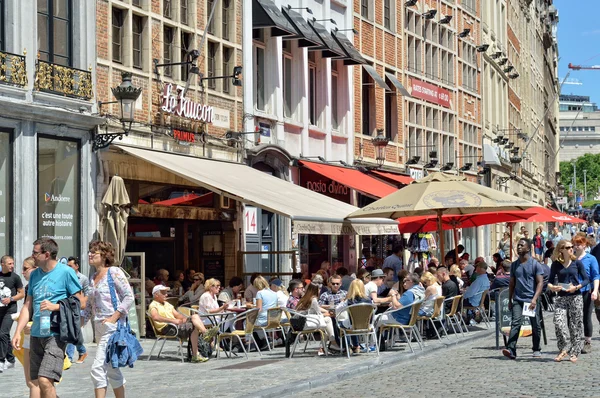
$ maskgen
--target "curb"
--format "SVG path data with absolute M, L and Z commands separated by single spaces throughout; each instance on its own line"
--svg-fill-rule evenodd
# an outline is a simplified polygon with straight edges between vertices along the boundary
M 495 329 L 493 328 L 474 333 L 473 331 L 470 332 L 472 337 L 466 337 L 456 340 L 447 342 L 445 341 L 430 348 L 420 351 L 403 355 L 392 355 L 382 358 L 381 356 L 360 365 L 349 363 L 348 368 L 326 374 L 304 379 L 254 392 L 252 394 L 241 396 L 243 398 L 247 397 L 262 398 L 280 397 L 322 387 L 328 385 L 360 375 L 377 371 L 384 366 L 395 365 L 401 362 L 415 360 L 444 349 L 454 346 L 458 346 L 485 338 L 495 333 Z

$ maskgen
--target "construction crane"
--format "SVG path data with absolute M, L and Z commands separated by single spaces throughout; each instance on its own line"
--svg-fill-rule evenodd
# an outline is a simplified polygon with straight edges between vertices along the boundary
M 571 63 L 569 63 L 568 66 L 569 69 L 576 70 L 600 70 L 600 65 L 585 66 L 579 65 L 574 65 Z
M 569 85 L 583 85 L 583 84 L 580 80 L 573 78 L 567 79 L 559 78 L 559 81 L 563 81 L 563 86 L 564 84 Z

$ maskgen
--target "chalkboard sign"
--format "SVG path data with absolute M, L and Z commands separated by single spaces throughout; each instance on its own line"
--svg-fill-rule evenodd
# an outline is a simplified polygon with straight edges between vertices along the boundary
M 502 290 L 498 293 L 497 302 L 499 303 L 499 307 L 500 313 L 498 318 L 499 322 L 500 331 L 503 335 L 508 336 L 511 328 L 512 312 L 509 308 L 509 289 L 507 288 Z M 522 317 L 522 324 L 520 332 L 520 337 L 526 337 L 532 335 L 532 330 L 530 321 L 529 317 Z

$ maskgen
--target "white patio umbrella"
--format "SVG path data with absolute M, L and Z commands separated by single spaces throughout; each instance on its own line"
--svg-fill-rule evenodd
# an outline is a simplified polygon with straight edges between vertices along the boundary
M 120 266 L 124 256 L 127 240 L 127 220 L 129 215 L 130 205 L 130 199 L 123 180 L 120 176 L 114 176 L 111 181 L 101 203 L 102 207 L 101 232 L 101 239 L 106 242 L 110 242 L 115 249 L 115 264 Z

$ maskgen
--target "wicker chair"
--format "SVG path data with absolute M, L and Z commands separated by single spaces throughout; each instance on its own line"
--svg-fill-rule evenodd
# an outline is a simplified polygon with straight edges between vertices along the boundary
M 414 354 L 414 350 L 411 344 L 411 341 L 414 334 L 420 349 L 423 350 L 423 343 L 417 325 L 418 313 L 421 307 L 422 301 L 412 303 L 409 307 L 412 307 L 409 323 L 405 325 L 395 323 L 379 325 L 378 329 L 379 335 L 379 345 L 381 345 L 381 339 L 385 331 L 389 330 L 391 331 L 398 330 L 402 332 L 410 349 Z M 389 311 L 386 311 L 385 314 L 390 315 L 395 312 L 406 309 L 408 307 L 402 307 L 402 308 Z M 407 329 L 410 333 L 408 336 L 406 332 Z
M 236 338 L 240 344 L 244 352 L 246 359 L 248 359 L 247 352 L 249 352 L 253 342 L 260 356 L 263 356 L 253 335 L 256 320 L 259 310 L 255 308 L 256 309 L 251 309 L 234 317 L 232 323 L 234 326 L 239 321 L 245 321 L 245 325 L 244 330 L 235 330 L 228 332 L 222 332 L 218 333 L 216 351 L 217 349 L 217 360 L 220 356 L 220 346 L 222 341 L 229 339 L 230 343 L 229 348 L 229 356 L 231 356 L 233 343 L 233 339 Z M 246 349 L 241 339 L 242 337 L 246 338 L 248 346 L 246 351 Z
M 476 306 L 467 305 L 463 305 L 463 310 L 479 310 L 480 313 L 485 324 L 488 329 L 491 328 L 491 325 L 488 314 L 487 314 L 485 306 L 485 299 L 488 297 L 489 293 L 489 289 L 484 291 L 483 290 L 480 301 Z
M 350 305 L 337 315 L 338 324 L 340 324 L 339 318 L 343 314 L 347 313 L 350 321 L 350 328 L 345 328 L 340 326 L 342 352 L 345 344 L 346 348 L 347 357 L 350 358 L 350 348 L 348 342 L 347 337 L 352 336 L 367 336 L 367 347 L 369 344 L 369 337 L 372 336 L 376 349 L 377 355 L 379 355 L 379 347 L 377 343 L 377 338 L 374 327 L 372 322 L 375 309 L 372 304 L 364 303 L 358 304 Z
M 182 339 L 179 335 L 179 326 L 172 323 L 167 323 L 175 328 L 175 332 L 168 333 L 164 334 L 158 331 L 156 327 L 155 323 L 151 316 L 151 311 L 147 311 L 147 316 L 153 329 L 156 339 L 151 350 L 149 355 L 146 361 L 150 361 L 153 352 L 155 348 L 156 344 L 162 340 L 162 344 L 157 355 L 157 359 L 159 358 L 164 346 L 165 342 L 168 340 L 177 340 L 179 344 L 179 355 L 180 353 L 182 364 L 184 361 L 183 351 L 182 344 Z
M 461 315 L 462 295 L 458 295 L 445 300 L 452 301 L 451 310 L 445 314 L 445 318 L 450 326 L 451 326 L 456 337 L 458 338 L 458 335 L 455 326 L 456 325 L 461 334 L 465 335 L 465 331 L 468 332 L 468 329 Z
M 443 305 L 446 297 L 440 296 L 435 299 L 433 315 L 429 316 L 418 316 L 417 321 L 425 322 L 429 321 L 437 336 L 438 340 L 442 340 L 441 339 L 440 335 L 435 325 L 434 321 L 442 322 L 444 318 L 443 313 Z M 444 334 L 448 339 L 448 335 L 446 331 L 444 326 L 442 324 L 442 329 Z
M 267 311 L 267 323 L 265 326 L 261 326 L 255 325 L 255 328 L 260 329 L 264 332 L 267 344 L 268 350 L 271 351 L 271 347 L 267 335 L 268 332 L 272 332 L 273 336 L 273 347 L 275 344 L 274 337 L 275 331 L 279 330 L 282 334 L 284 341 L 285 339 L 285 335 L 283 327 L 281 323 L 281 319 L 283 314 L 283 310 L 278 307 L 274 308 L 269 308 Z

